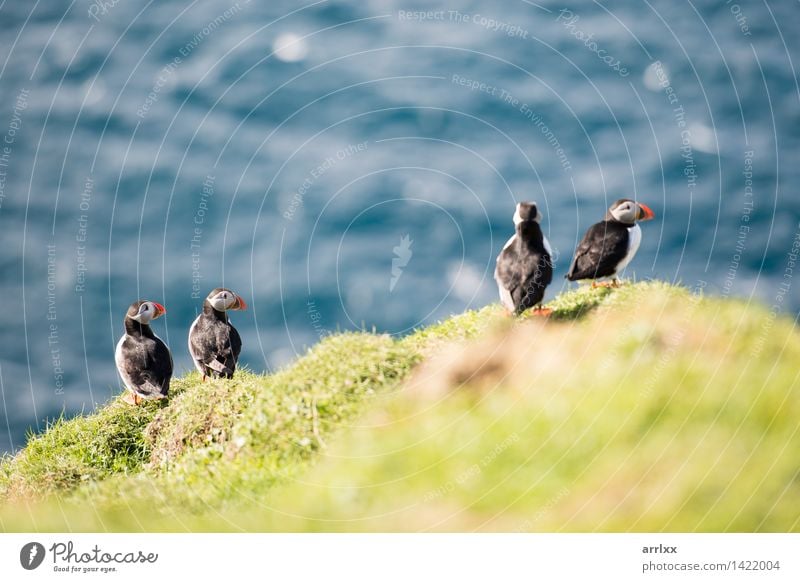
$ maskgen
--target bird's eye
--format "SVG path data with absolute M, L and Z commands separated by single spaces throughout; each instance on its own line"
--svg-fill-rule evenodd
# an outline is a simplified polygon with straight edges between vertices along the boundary
M 149 306 L 145 304 L 143 307 L 143 311 L 147 311 L 149 310 Z

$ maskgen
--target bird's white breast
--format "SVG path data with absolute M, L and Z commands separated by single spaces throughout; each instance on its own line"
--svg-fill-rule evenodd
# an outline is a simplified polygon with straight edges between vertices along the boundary
M 124 357 L 122 350 L 123 343 L 127 335 L 124 334 L 119 340 L 116 346 L 115 353 L 115 362 L 119 373 L 125 387 L 129 390 L 133 390 L 131 379 L 124 369 L 123 362 L 124 364 Z
M 551 259 L 553 258 L 553 254 L 551 246 L 548 239 L 544 236 L 543 237 L 543 245 L 548 254 L 550 255 Z
M 198 370 L 202 375 L 205 372 L 204 367 L 195 353 L 193 348 L 191 339 L 201 315 L 198 316 L 191 325 L 188 336 L 188 348 L 194 364 Z
M 515 308 L 511 294 L 508 289 L 505 288 L 499 277 L 497 265 L 494 272 L 494 277 L 498 286 L 501 303 L 510 311 L 514 311 Z M 507 241 L 497 258 L 497 262 L 499 262 L 500 258 L 505 250 L 509 248 L 514 242 L 518 235 L 514 234 Z
M 122 352 L 122 345 L 126 336 L 124 334 L 119 340 L 116 346 L 115 351 L 115 362 L 118 368 L 120 367 L 123 359 Z
M 628 228 L 628 247 L 626 255 L 618 265 L 615 273 L 621 273 L 634 257 L 641 243 L 641 227 L 637 224 L 632 225 L 634 226 Z

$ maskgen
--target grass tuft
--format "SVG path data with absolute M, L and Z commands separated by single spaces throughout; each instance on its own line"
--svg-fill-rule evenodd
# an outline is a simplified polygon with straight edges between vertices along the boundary
M 144 434 L 144 430 L 160 408 L 160 402 L 148 402 L 135 408 L 117 399 L 109 405 L 89 415 L 66 420 L 63 416 L 49 423 L 43 434 L 30 436 L 27 446 L 14 457 L 6 458 L 0 465 L 0 499 L 12 500 L 27 497 L 44 495 L 54 491 L 72 488 L 86 481 L 100 480 L 119 473 L 127 474 L 140 470 L 149 457 L 149 449 Z
M 582 284 L 577 289 L 564 292 L 545 305 L 552 310 L 551 319 L 556 320 L 575 320 L 584 317 L 601 304 L 608 297 L 618 290 L 607 287 L 591 287 L 591 285 Z M 523 314 L 523 318 L 529 318 L 534 314 L 531 310 Z

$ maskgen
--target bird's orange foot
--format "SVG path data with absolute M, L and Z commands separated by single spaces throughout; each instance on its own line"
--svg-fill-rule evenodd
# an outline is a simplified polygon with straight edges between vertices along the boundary
M 540 306 L 536 306 L 532 311 L 530 315 L 540 317 L 548 317 L 552 315 L 553 309 L 549 308 L 545 308 Z
M 593 288 L 617 288 L 620 286 L 619 281 L 615 279 L 615 280 L 611 281 L 593 282 L 591 286 Z
M 128 391 L 122 396 L 122 400 L 126 403 L 134 406 L 138 405 L 139 401 L 138 396 L 132 392 Z

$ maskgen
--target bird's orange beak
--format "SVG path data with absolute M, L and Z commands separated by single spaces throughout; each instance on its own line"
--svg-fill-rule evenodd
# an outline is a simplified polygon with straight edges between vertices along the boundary
M 646 205 L 642 203 L 638 203 L 639 211 L 638 221 L 645 221 L 653 219 L 655 216 L 654 212 Z
M 158 303 L 154 302 L 153 303 L 156 309 L 156 317 L 159 317 L 165 314 L 166 310 L 164 306 Z
M 245 310 L 247 309 L 247 305 L 243 298 L 241 296 L 237 295 L 236 294 L 236 299 L 231 309 L 238 310 Z

